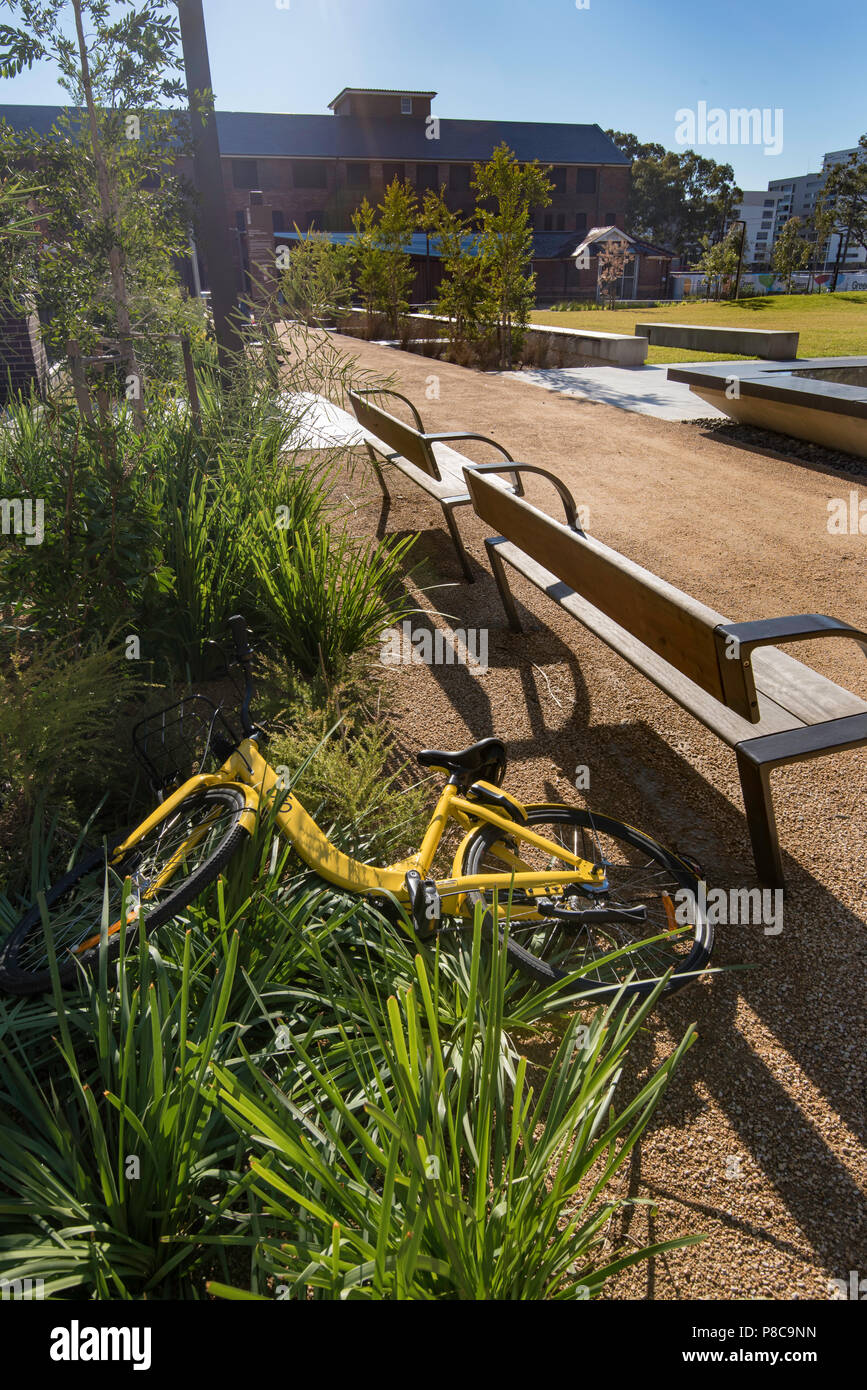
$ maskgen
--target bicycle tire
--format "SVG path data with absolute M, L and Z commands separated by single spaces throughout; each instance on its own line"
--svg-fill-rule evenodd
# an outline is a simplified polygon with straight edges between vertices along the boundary
M 193 871 L 184 876 L 166 896 L 147 909 L 145 924 L 149 934 L 190 904 L 215 879 L 249 835 L 239 820 L 245 805 L 244 793 L 238 787 L 226 786 L 193 791 L 157 829 L 167 827 L 195 813 L 197 802 L 212 813 L 222 805 L 226 813 L 226 827 L 210 854 Z M 51 990 L 51 968 L 32 968 L 36 942 L 42 939 L 43 927 L 39 903 L 31 904 L 0 949 L 0 990 L 17 995 L 34 995 Z M 109 838 L 106 849 L 91 852 L 47 889 L 45 897 L 48 914 L 66 900 L 65 908 L 69 912 L 76 890 L 81 897 L 105 880 L 105 870 L 116 847 L 129 836 L 121 835 Z M 99 939 L 86 950 L 71 947 L 63 960 L 58 952 L 57 964 L 61 986 L 70 986 L 79 975 L 79 967 L 91 972 L 99 962 Z M 141 855 L 141 846 L 136 846 L 111 868 L 116 882 L 120 887 Z M 123 932 L 119 930 L 108 937 L 106 948 L 110 963 L 120 954 Z M 99 935 L 101 919 L 84 919 L 83 942 Z M 138 931 L 138 920 L 129 919 L 125 935 L 132 938 Z
M 697 909 L 692 938 L 685 934 L 680 958 L 672 958 L 673 973 L 663 992 L 669 994 L 689 983 L 708 962 L 713 946 L 713 929 L 700 909 L 699 880 L 693 865 L 634 827 L 607 816 L 563 805 L 546 804 L 527 807 L 529 825 L 549 838 L 552 824 L 590 833 L 591 845 L 617 841 L 670 875 L 676 887 L 692 893 Z M 491 908 L 492 892 L 467 894 L 470 903 L 483 902 L 486 933 L 498 932 L 512 965 L 534 981 L 548 987 L 571 975 L 550 947 L 555 931 L 577 937 L 582 931 L 540 916 L 526 922 L 511 920 L 505 933 L 495 922 Z M 607 981 L 584 976 L 567 987 L 567 995 L 586 997 L 588 1002 L 608 1002 L 623 988 L 625 998 L 645 997 L 654 989 L 657 977 L 664 972 L 660 964 L 653 978 L 625 978 L 636 967 L 634 954 L 608 963 L 607 970 L 622 969 L 623 979 Z M 462 874 L 481 873 L 492 866 L 483 864 L 486 855 L 503 837 L 497 827 L 485 825 L 467 843 L 460 868 Z M 624 888 L 614 883 L 614 893 L 597 897 L 603 905 L 623 906 Z M 582 846 L 571 851 L 598 863 L 606 856 L 587 852 L 588 844 L 582 838 Z M 547 935 L 552 960 L 540 952 L 539 939 Z M 645 935 L 653 936 L 667 927 L 659 921 Z M 530 948 L 515 937 L 524 931 L 531 937 Z M 608 872 L 610 881 L 621 866 L 609 861 Z M 628 862 L 622 866 L 635 882 L 637 871 Z M 509 897 L 508 889 L 498 894 L 501 910 Z M 615 932 L 609 927 L 605 935 L 628 937 L 628 931 Z M 656 885 L 662 903 L 666 887 L 662 880 Z M 518 904 L 528 909 L 532 899 L 524 894 Z M 662 905 L 667 925 L 671 925 L 669 909 Z M 661 957 L 661 943 L 654 943 L 653 952 Z M 614 941 L 607 949 L 627 944 L 625 940 Z M 591 904 L 584 898 L 579 905 L 584 910 Z

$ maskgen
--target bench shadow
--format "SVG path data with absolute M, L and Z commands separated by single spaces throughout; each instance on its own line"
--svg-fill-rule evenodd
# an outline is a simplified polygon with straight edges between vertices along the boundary
M 792 1093 L 791 1072 L 821 1093 L 853 1135 L 866 1140 L 865 1097 L 838 1062 L 862 1031 L 864 1021 L 843 1011 L 831 1016 L 816 995 L 814 981 L 836 979 L 841 967 L 837 944 L 845 942 L 850 960 L 854 941 L 867 953 L 867 927 L 797 861 L 783 851 L 790 914 L 797 910 L 779 935 L 766 934 L 760 925 L 719 926 L 713 965 L 751 968 L 724 972 L 667 1000 L 657 1015 L 676 1039 L 694 1018 L 700 1018 L 700 1039 L 671 1083 L 658 1124 L 683 1124 L 706 1107 L 696 1083 L 706 1088 L 724 1112 L 747 1162 L 758 1165 L 800 1228 L 817 1260 L 834 1272 L 857 1268 L 867 1227 L 867 1197 Z M 510 740 L 488 697 L 472 696 L 483 682 L 469 667 L 430 667 L 448 700 L 459 710 L 474 737 L 506 736 L 511 760 L 548 758 L 552 769 L 571 782 L 579 762 L 590 767 L 588 803 L 598 810 L 639 826 L 672 848 L 690 853 L 702 862 L 709 887 L 751 887 L 756 883 L 743 807 L 732 804 L 643 720 L 593 725 L 589 695 L 574 651 L 541 625 L 519 636 L 504 627 L 493 582 L 479 567 L 479 579 L 455 598 L 456 614 L 476 623 L 489 622 L 490 680 L 506 669 L 519 673 L 532 731 L 530 737 Z M 744 1006 L 793 1062 L 786 1084 L 757 1053 L 742 1032 Z M 539 698 L 532 668 L 562 663 L 567 667 L 572 688 L 557 693 L 563 707 Z M 627 1066 L 637 1077 L 649 1060 L 646 1048 L 638 1047 Z M 541 792 L 547 798 L 562 800 L 562 787 L 551 775 Z M 726 1152 L 708 1155 L 725 1177 Z M 833 923 L 820 933 L 809 930 L 812 923 Z M 762 1239 L 775 1242 L 774 1232 L 761 1230 Z

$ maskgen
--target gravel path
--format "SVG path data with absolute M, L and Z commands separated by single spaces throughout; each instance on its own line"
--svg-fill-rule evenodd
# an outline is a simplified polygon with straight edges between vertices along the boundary
M 781 770 L 773 778 L 789 887 L 782 933 L 767 936 L 759 926 L 720 927 L 715 963 L 751 965 L 684 991 L 659 1010 L 631 1064 L 638 1078 L 694 1020 L 699 1033 L 622 1183 L 622 1193 L 653 1199 L 654 1207 L 637 1207 L 619 1225 L 628 1238 L 661 1240 L 694 1230 L 709 1233 L 705 1243 L 623 1273 L 611 1291 L 615 1298 L 828 1299 L 830 1280 L 867 1275 L 865 1034 L 867 1030 L 867 862 L 864 826 L 867 751 Z M 726 748 L 609 650 L 537 593 L 517 583 L 516 593 L 537 624 L 522 637 L 509 634 L 484 557 L 484 528 L 467 508 L 457 514 L 478 572 L 475 585 L 463 584 L 438 508 L 401 476 L 392 472 L 393 504 L 385 519 L 373 477 L 359 469 L 349 489 L 363 531 L 422 532 L 415 558 L 426 561 L 418 595 L 460 627 L 488 629 L 489 668 L 483 675 L 461 666 L 382 667 L 402 744 L 454 747 L 496 733 L 511 749 L 507 785 L 528 799 L 564 798 L 631 821 L 703 861 L 709 883 L 730 887 L 755 883 L 734 757 Z M 345 339 L 364 371 L 399 375 L 398 387 L 416 403 L 429 429 L 473 429 L 499 438 L 517 459 L 536 462 L 559 474 L 589 511 L 589 531 L 732 619 L 821 611 L 867 628 L 863 535 L 829 535 L 828 500 L 849 496 L 853 476 L 723 442 L 698 426 L 650 419 L 445 364 Z M 809 659 L 838 683 L 867 696 L 867 665 L 855 644 L 812 644 Z M 534 478 L 529 496 L 552 511 L 556 500 Z M 575 767 L 589 767 L 589 791 L 573 789 Z

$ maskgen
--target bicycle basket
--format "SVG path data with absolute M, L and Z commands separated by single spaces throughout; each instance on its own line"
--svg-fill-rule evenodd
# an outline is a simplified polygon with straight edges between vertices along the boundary
M 163 793 L 179 785 L 189 777 L 205 770 L 209 760 L 219 766 L 242 741 L 224 717 L 221 709 L 205 696 L 195 695 L 181 700 L 140 721 L 133 729 L 132 738 L 134 751 L 156 793 Z

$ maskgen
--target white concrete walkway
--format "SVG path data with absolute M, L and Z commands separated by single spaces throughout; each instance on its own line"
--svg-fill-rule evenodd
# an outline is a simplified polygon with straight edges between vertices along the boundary
M 558 393 L 586 401 L 611 405 L 629 411 L 674 421 L 723 417 L 723 413 L 694 395 L 687 385 L 667 380 L 667 365 L 630 367 L 588 367 L 537 369 L 496 373 L 518 383 L 533 384 Z M 699 364 L 677 363 L 678 367 Z

